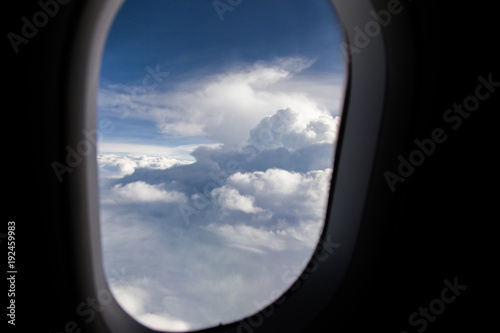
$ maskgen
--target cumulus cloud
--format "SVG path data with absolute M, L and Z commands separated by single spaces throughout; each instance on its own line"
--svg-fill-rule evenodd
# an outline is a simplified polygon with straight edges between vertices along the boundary
M 132 155 L 102 154 L 98 154 L 97 158 L 99 170 L 102 178 L 114 178 L 118 179 L 131 174 L 138 168 L 142 168 L 146 167 L 152 169 L 157 169 L 164 170 L 176 165 L 190 164 L 190 161 L 180 161 L 174 158 L 162 156 Z
M 228 185 L 236 188 L 243 193 L 247 193 L 262 198 L 257 202 L 265 207 L 271 207 L 276 204 L 271 198 L 282 198 L 288 207 L 292 204 L 298 204 L 302 199 L 309 198 L 303 203 L 306 205 L 311 205 L 319 207 L 324 207 L 328 196 L 328 189 L 330 185 L 330 179 L 333 169 L 315 170 L 304 173 L 296 172 L 273 168 L 265 171 L 248 172 L 244 173 L 238 172 L 230 176 L 227 181 Z
M 169 191 L 163 190 L 160 186 L 148 184 L 142 181 L 130 183 L 123 185 L 117 184 L 111 188 L 108 195 L 103 199 L 102 203 L 126 203 L 157 202 L 174 203 L 172 202 L 182 203 L 187 201 L 187 197 L 182 193 L 175 191 Z
M 158 130 L 181 136 L 202 136 L 222 144 L 197 146 L 191 153 L 192 161 L 181 160 L 168 151 L 159 156 L 123 154 L 120 147 L 108 145 L 108 151 L 99 155 L 102 239 L 106 272 L 127 270 L 128 277 L 113 278 L 112 290 L 119 303 L 137 319 L 151 328 L 169 330 L 192 330 L 236 320 L 258 310 L 255 305 L 271 299 L 291 285 L 282 279 L 283 273 L 293 267 L 293 272 L 300 272 L 315 248 L 323 227 L 332 172 L 334 147 L 337 139 L 339 120 L 335 102 L 324 96 L 327 85 L 332 91 L 338 86 L 324 83 L 320 98 L 310 89 L 299 90 L 295 77 L 313 64 L 314 60 L 291 58 L 256 64 L 194 82 L 187 82 L 168 92 L 152 91 L 146 95 L 134 96 L 126 102 L 139 108 L 130 111 L 130 117 L 154 120 Z M 126 93 L 130 86 L 110 87 L 103 92 L 110 101 L 114 92 Z
M 256 126 L 263 117 L 273 114 L 276 110 L 290 108 L 301 111 L 301 115 L 318 114 L 330 115 L 339 113 L 341 97 L 335 88 L 341 86 L 340 79 L 333 81 L 316 77 L 311 79 L 316 89 L 310 90 L 302 77 L 296 79 L 296 75 L 309 68 L 315 60 L 296 57 L 278 59 L 270 63 L 259 62 L 247 67 L 235 69 L 222 74 L 211 76 L 202 80 L 185 82 L 174 90 L 165 92 L 156 90 L 133 94 L 139 88 L 120 85 L 108 85 L 100 91 L 99 106 L 104 114 L 115 115 L 120 114 L 132 119 L 153 120 L 160 132 L 181 136 L 200 136 L 226 144 L 240 143 L 246 141 L 250 129 Z M 117 108 L 123 111 L 117 113 Z M 297 81 L 303 83 L 298 86 Z
M 107 178 L 101 191 L 103 247 L 106 270 L 120 271 L 127 267 L 129 278 L 114 279 L 112 285 L 113 292 L 119 303 L 139 321 L 154 329 L 175 330 L 199 329 L 220 322 L 229 322 L 259 310 L 254 306 L 272 298 L 269 293 L 288 289 L 290 282 L 282 280 L 283 272 L 292 268 L 299 272 L 307 262 L 319 238 L 323 225 L 332 171 L 333 147 L 336 137 L 336 119 L 321 114 L 304 116 L 292 109 L 280 109 L 274 115 L 266 116 L 250 131 L 248 140 L 240 147 L 223 146 L 200 147 L 193 151 L 194 163 L 182 163 L 168 157 L 100 155 L 101 179 Z M 275 136 L 268 146 L 257 146 L 258 131 L 267 127 Z M 278 117 L 285 125 L 274 120 Z
M 226 187 L 238 190 L 238 192 L 255 198 L 255 203 L 264 209 L 273 211 L 276 219 L 283 217 L 287 217 L 292 220 L 303 219 L 320 219 L 324 216 L 332 170 L 333 169 L 317 170 L 304 173 L 292 172 L 281 169 L 269 169 L 264 172 L 261 171 L 244 173 L 238 172 L 232 175 L 228 178 Z
M 333 117 L 329 119 L 321 115 L 304 117 L 297 110 L 283 109 L 263 118 L 250 132 L 249 139 L 241 148 L 226 146 L 200 147 L 193 152 L 195 163 L 183 163 L 166 157 L 106 155 L 100 156 L 101 178 L 109 177 L 101 192 L 104 255 L 106 269 L 118 271 L 128 267 L 130 277 L 114 279 L 112 285 L 114 293 L 120 304 L 139 321 L 154 329 L 182 330 L 202 328 L 217 322 L 229 322 L 257 310 L 254 304 L 271 299 L 270 291 L 285 291 L 289 284 L 282 280 L 282 273 L 289 267 L 303 267 L 312 253 L 322 229 L 329 189 L 336 124 Z M 271 144 L 264 148 L 253 141 L 261 128 L 270 129 L 275 136 Z M 307 152 L 311 155 L 306 159 L 299 159 Z M 278 116 L 285 126 L 274 121 Z M 188 208 L 188 220 L 182 210 Z
M 118 286 L 114 285 L 111 287 L 114 297 L 118 299 L 123 309 L 139 322 L 152 329 L 156 329 L 160 330 L 168 328 L 169 331 L 187 331 L 191 328 L 190 324 L 182 320 L 175 318 L 167 312 L 158 312 L 159 305 L 154 303 L 161 303 L 167 296 L 159 299 L 153 294 L 160 295 L 168 295 L 168 291 L 158 283 L 147 278 L 143 278 L 134 281 L 130 284 Z
M 275 149 L 284 147 L 290 150 L 294 150 L 314 144 L 326 143 L 331 144 L 336 141 L 339 123 L 340 118 L 319 112 L 315 113 L 302 113 L 288 108 L 279 110 L 272 115 L 264 117 L 256 127 L 250 130 L 249 144 L 262 149 Z
M 247 195 L 241 195 L 236 189 L 225 186 L 213 190 L 211 194 L 217 197 L 218 202 L 222 209 L 241 211 L 247 213 L 251 213 L 255 214 L 263 211 L 260 207 L 255 207 L 254 202 L 254 197 Z

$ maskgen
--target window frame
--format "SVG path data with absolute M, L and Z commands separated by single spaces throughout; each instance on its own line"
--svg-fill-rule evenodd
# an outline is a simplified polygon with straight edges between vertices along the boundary
M 411 41 L 405 39 L 405 33 L 398 29 L 409 30 L 409 20 L 400 20 L 382 29 L 380 36 L 372 37 L 369 45 L 358 53 L 350 54 L 346 60 L 347 75 L 344 102 L 325 226 L 320 241 L 332 242 L 340 245 L 334 252 L 318 261 L 305 270 L 299 280 L 301 287 L 285 292 L 286 302 L 276 303 L 265 309 L 244 320 L 227 325 L 207 329 L 202 332 L 245 332 L 244 324 L 249 325 L 252 332 L 299 332 L 325 308 L 345 284 L 345 278 L 349 276 L 363 229 L 374 221 L 370 208 L 387 213 L 388 202 L 392 200 L 379 183 L 384 178 L 380 172 L 398 149 L 400 143 L 392 142 L 402 137 L 402 130 L 408 122 L 412 109 L 400 110 L 401 105 L 407 105 L 411 97 L 411 85 L 403 89 L 399 83 L 402 78 L 412 78 Z M 107 35 L 115 16 L 124 0 L 88 0 L 77 18 L 78 22 L 68 67 L 67 103 L 68 117 L 66 125 L 67 143 L 71 148 L 86 138 L 82 134 L 95 129 L 97 118 L 97 91 L 101 60 Z M 79 291 L 83 299 L 109 289 L 103 270 L 101 251 L 96 155 L 83 156 L 82 164 L 67 177 L 69 201 L 75 203 L 70 212 L 70 222 Z M 365 27 L 366 23 L 374 19 L 370 12 L 387 6 L 387 1 L 358 0 L 354 1 L 331 0 L 342 24 L 347 45 L 356 45 L 356 27 Z M 137 322 L 123 310 L 113 298 L 96 315 L 100 324 L 110 332 L 131 333 L 155 332 Z M 408 44 L 407 58 L 394 57 L 401 54 L 400 48 Z M 382 208 L 374 208 L 375 202 L 382 202 Z M 325 254 L 319 245 L 317 251 Z M 405 12 L 401 16 L 410 14 Z

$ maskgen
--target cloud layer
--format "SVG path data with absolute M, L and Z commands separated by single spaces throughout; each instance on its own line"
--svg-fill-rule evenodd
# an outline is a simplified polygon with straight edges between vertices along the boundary
M 257 63 L 251 67 L 208 78 L 186 90 L 184 86 L 169 92 L 151 92 L 148 96 L 136 97 L 131 103 L 139 107 L 129 117 L 153 119 L 159 131 L 182 136 L 200 136 L 219 141 L 220 145 L 200 146 L 190 153 L 194 163 L 172 158 L 103 153 L 99 155 L 102 244 L 105 268 L 113 293 L 123 307 L 139 321 L 152 328 L 185 331 L 234 321 L 260 310 L 255 304 L 275 298 L 290 286 L 290 281 L 283 279 L 283 273 L 288 270 L 299 272 L 313 253 L 323 226 L 332 171 L 334 149 L 340 120 L 336 107 L 329 108 L 314 100 L 328 100 L 283 88 L 294 86 L 294 77 L 313 64 L 313 60 L 293 58 L 279 60 L 270 64 Z M 329 89 L 335 91 L 340 87 L 334 83 Z M 110 90 L 104 90 L 102 94 L 111 96 Z
M 204 79 L 190 80 L 169 91 L 148 90 L 133 86 L 110 84 L 105 85 L 99 92 L 99 106 L 103 115 L 121 119 L 151 121 L 155 123 L 159 132 L 173 136 L 199 136 L 225 144 L 241 143 L 247 140 L 249 130 L 255 127 L 262 118 L 273 114 L 276 110 L 288 108 L 299 110 L 302 118 L 315 117 L 319 114 L 338 114 L 342 97 L 342 77 L 313 78 L 298 75 L 313 64 L 314 60 L 297 57 L 278 59 L 271 63 L 259 63 L 243 68 L 236 68 L 223 74 L 210 76 Z

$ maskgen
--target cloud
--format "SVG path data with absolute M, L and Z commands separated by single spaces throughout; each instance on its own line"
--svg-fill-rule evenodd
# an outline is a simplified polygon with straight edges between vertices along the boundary
M 103 154 L 100 158 L 101 168 L 107 168 L 108 173 L 101 172 L 103 187 L 101 193 L 103 248 L 106 271 L 121 271 L 126 267 L 129 277 L 113 278 L 114 296 L 136 319 L 155 329 L 174 330 L 199 329 L 221 322 L 230 322 L 259 310 L 256 306 L 286 290 L 291 284 L 282 278 L 284 271 L 300 272 L 313 252 L 322 230 L 332 171 L 332 160 L 338 119 L 320 113 L 302 116 L 298 110 L 280 109 L 276 113 L 263 117 L 249 133 L 248 140 L 240 147 L 225 145 L 199 147 L 191 153 L 196 162 L 183 164 L 174 159 L 146 156 Z M 258 133 L 262 128 L 270 130 L 275 135 L 269 146 L 257 145 Z M 180 207 L 187 207 L 191 210 L 187 222 Z
M 321 220 L 326 212 L 326 205 L 332 169 L 319 170 L 311 171 L 306 173 L 292 172 L 280 169 L 269 169 L 264 172 L 260 171 L 243 173 L 239 172 L 232 174 L 227 180 L 226 188 L 233 188 L 243 195 L 252 196 L 256 204 L 263 209 L 272 211 L 275 219 L 285 218 L 291 222 L 302 219 L 305 220 Z
M 99 171 L 101 178 L 121 178 L 127 175 L 133 174 L 136 169 L 146 167 L 152 169 L 157 169 L 164 170 L 176 165 L 183 165 L 193 163 L 190 161 L 180 161 L 174 158 L 162 156 L 149 156 L 144 154 L 138 155 L 101 154 L 103 153 L 97 155 Z
M 169 191 L 163 190 L 160 186 L 150 185 L 142 181 L 130 183 L 124 185 L 115 185 L 110 189 L 109 193 L 103 201 L 103 203 L 126 203 L 124 204 L 133 203 L 156 202 L 175 203 L 183 203 L 187 201 L 187 197 L 182 193 L 175 191 Z
M 241 224 L 239 225 L 232 225 L 228 224 L 220 225 L 210 224 L 205 228 L 221 237 L 229 246 L 236 247 L 247 250 L 253 251 L 257 253 L 266 253 L 259 248 L 266 248 L 272 250 L 279 251 L 284 250 L 286 244 L 282 236 L 279 231 L 270 231 Z
M 301 111 L 302 115 L 339 114 L 341 95 L 336 93 L 341 85 L 341 78 L 333 78 L 298 76 L 314 63 L 315 59 L 296 58 L 281 58 L 268 63 L 258 62 L 246 67 L 234 69 L 222 74 L 216 74 L 200 80 L 180 83 L 174 90 L 164 92 L 159 90 L 145 91 L 140 94 L 134 93 L 139 87 L 109 84 L 100 90 L 99 99 L 99 107 L 103 116 L 119 116 L 127 118 L 154 121 L 159 132 L 177 136 L 200 136 L 226 144 L 238 144 L 247 140 L 250 129 L 256 126 L 263 117 L 273 114 L 276 110 L 289 108 Z M 314 85 L 316 89 L 308 89 Z
M 280 221 L 281 223 L 269 230 L 268 226 L 261 226 L 257 227 L 244 224 L 243 223 L 235 225 L 226 223 L 224 224 L 210 224 L 204 228 L 219 237 L 227 246 L 234 247 L 247 251 L 262 254 L 268 254 L 269 250 L 274 251 L 289 251 L 293 249 L 306 248 L 311 248 L 315 246 L 321 231 L 321 221 L 307 221 L 294 226 L 286 225 L 285 221 Z
M 192 327 L 189 323 L 175 318 L 170 314 L 166 312 L 156 312 L 162 307 L 154 303 L 162 303 L 167 297 L 159 299 L 153 294 L 160 295 L 168 294 L 165 288 L 156 282 L 147 278 L 143 278 L 134 281 L 130 284 L 119 286 L 113 285 L 111 289 L 113 294 L 125 311 L 142 324 L 152 329 L 175 331 L 187 331 Z
M 108 141 L 104 141 L 99 143 L 98 147 L 99 151 L 99 155 L 105 154 L 110 155 L 122 156 L 126 155 L 135 159 L 144 157 L 153 158 L 151 157 L 166 159 L 172 162 L 175 160 L 179 163 L 183 163 L 193 162 L 193 159 L 191 155 L 192 152 L 201 147 L 215 148 L 221 145 L 217 143 L 184 144 L 175 146 L 157 145 L 151 144 L 129 143 Z
M 234 210 L 238 211 L 242 211 L 246 213 L 250 213 L 255 214 L 263 211 L 260 207 L 255 207 L 254 202 L 254 197 L 247 195 L 241 195 L 236 189 L 225 186 L 213 190 L 211 194 L 217 197 L 218 202 L 222 209 Z
M 113 271 L 128 272 L 112 279 L 112 290 L 121 305 L 139 321 L 155 329 L 172 330 L 193 330 L 236 320 L 260 309 L 255 306 L 278 295 L 290 286 L 290 281 L 283 281 L 283 273 L 291 270 L 298 275 L 312 254 L 323 228 L 332 173 L 333 157 L 340 119 L 337 112 L 340 85 L 327 80 L 316 81 L 304 74 L 315 60 L 300 58 L 288 58 L 266 63 L 259 63 L 195 81 L 184 82 L 169 92 L 155 91 L 131 96 L 126 104 L 130 109 L 129 119 L 153 119 L 159 131 L 175 136 L 201 136 L 222 143 L 193 146 L 154 147 L 139 155 L 147 146 L 105 142 L 99 156 L 102 240 L 105 268 L 109 277 Z M 112 108 L 113 93 L 127 95 L 132 87 L 108 86 L 102 93 L 106 95 L 100 107 Z M 191 160 L 180 158 L 188 152 Z
M 328 143 L 331 144 L 337 139 L 338 128 L 340 118 L 322 113 L 303 113 L 288 108 L 276 111 L 273 115 L 264 117 L 256 127 L 250 130 L 249 144 L 262 149 L 275 149 L 284 147 L 290 150 L 294 150 L 314 144 Z
M 238 199 L 253 197 L 252 205 L 245 206 L 247 211 L 228 209 L 226 203 L 221 203 L 217 194 L 205 210 L 201 210 L 191 224 L 176 223 L 181 217 L 173 213 L 178 212 L 176 203 L 168 203 L 157 207 L 157 212 L 149 209 L 149 202 L 136 203 L 132 206 L 124 202 L 104 205 L 102 230 L 105 267 L 108 272 L 112 270 L 120 271 L 126 268 L 125 273 L 113 281 L 112 288 L 113 294 L 128 313 L 145 325 L 155 329 L 176 331 L 200 329 L 220 322 L 227 323 L 259 310 L 255 304 L 262 304 L 289 287 L 291 282 L 283 280 L 283 274 L 287 271 L 301 271 L 311 255 L 323 226 L 323 216 L 318 215 L 324 208 L 324 203 L 312 201 L 322 196 L 318 194 L 311 197 L 312 193 L 326 184 L 317 184 L 328 179 L 328 170 L 303 175 L 282 170 L 273 169 L 266 172 L 235 173 L 219 188 L 222 193 L 230 194 L 235 191 L 235 207 L 243 207 Z M 129 184 L 140 184 L 141 190 L 151 187 L 158 189 L 163 188 L 165 184 L 154 186 L 133 182 L 115 188 L 124 189 Z M 164 173 L 172 169 L 156 170 Z M 300 202 L 302 206 L 292 207 Z

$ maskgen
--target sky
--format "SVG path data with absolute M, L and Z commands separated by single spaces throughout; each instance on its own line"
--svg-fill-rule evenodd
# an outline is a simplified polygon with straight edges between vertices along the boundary
M 203 1 L 199 0 L 128 0 L 121 8 L 108 35 L 102 62 L 98 96 L 98 122 L 106 121 L 112 130 L 101 133 L 98 147 L 100 218 L 104 268 L 112 292 L 119 303 L 131 316 L 144 325 L 157 330 L 190 331 L 235 321 L 259 311 L 267 300 L 272 302 L 290 287 L 289 271 L 298 276 L 312 255 L 324 223 L 345 83 L 345 65 L 341 51 L 342 32 L 333 8 L 328 1 L 282 0 Z

